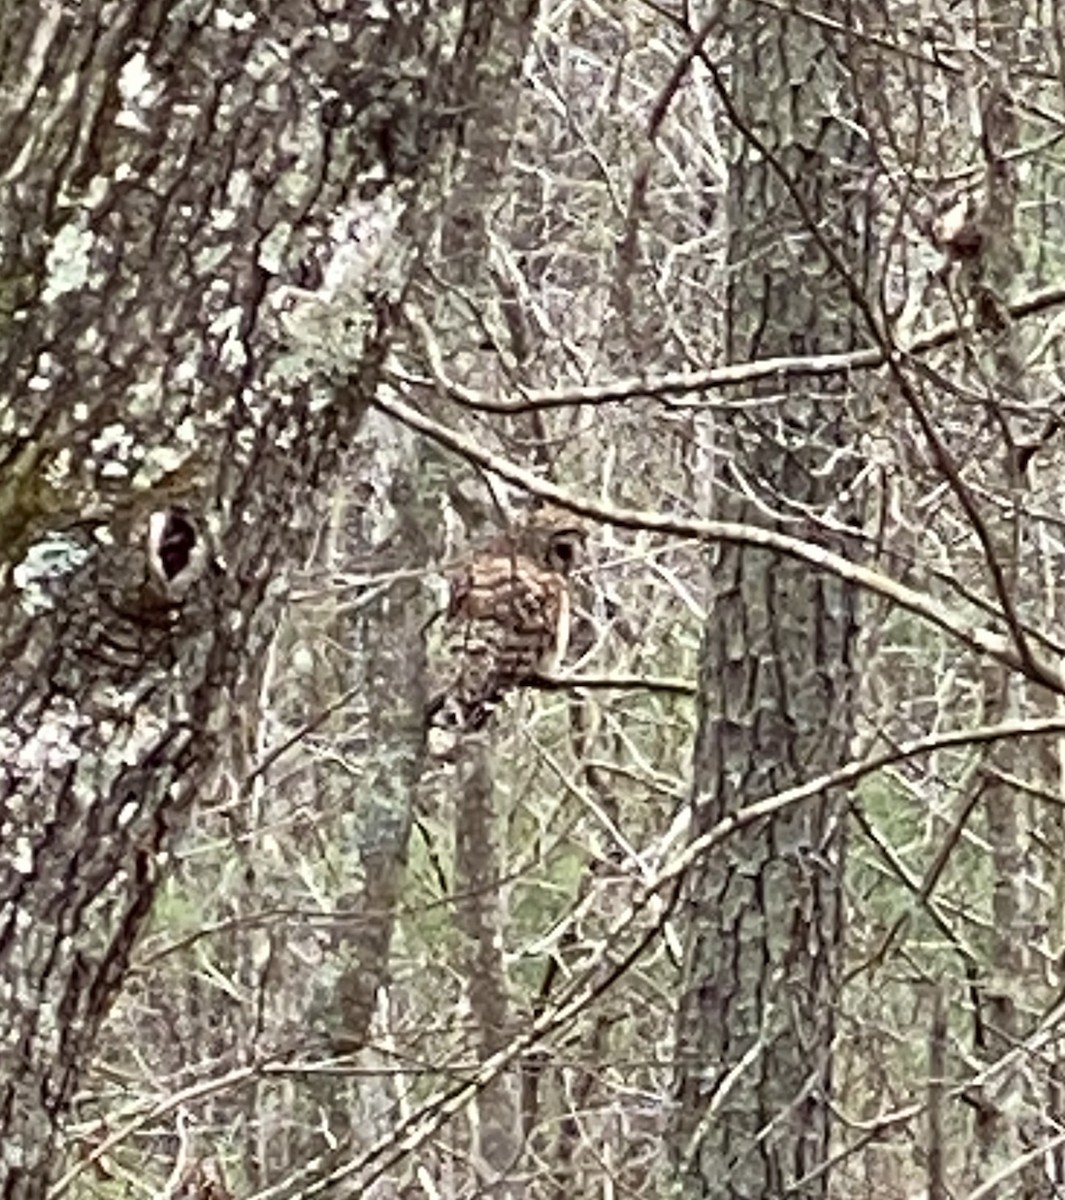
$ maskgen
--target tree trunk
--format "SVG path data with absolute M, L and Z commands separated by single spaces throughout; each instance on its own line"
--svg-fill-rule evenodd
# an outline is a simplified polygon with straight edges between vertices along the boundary
M 484 1062 L 505 1045 L 510 1034 L 510 1009 L 504 953 L 505 897 L 502 880 L 504 871 L 503 820 L 493 782 L 493 756 L 488 736 L 473 734 L 465 737 L 459 753 L 455 782 L 455 847 L 456 923 L 463 936 L 462 960 L 477 1062 Z M 471 1164 L 476 1175 L 472 1185 L 483 1194 L 517 1200 L 523 1192 L 514 1174 L 521 1149 L 516 1090 L 512 1073 L 504 1073 L 474 1100 L 475 1121 L 471 1143 Z
M 513 29 L 532 20 L 529 4 L 478 3 L 394 7 L 353 5 L 327 23 L 311 0 L 280 0 L 243 22 L 213 6 L 112 5 L 86 0 L 77 6 L 8 6 L 0 20 L 0 240 L 3 262 L 0 296 L 0 662 L 0 1197 L 43 1197 L 53 1168 L 62 1120 L 151 906 L 170 849 L 195 797 L 209 788 L 234 715 L 256 693 L 285 567 L 303 545 L 315 498 L 359 428 L 391 330 L 392 301 L 411 273 L 409 247 L 441 200 L 432 186 L 434 164 L 477 119 L 479 94 L 509 84 L 516 70 Z M 321 368 L 340 365 L 348 384 L 326 387 Z M 342 224 L 347 267 L 340 272 L 335 237 Z M 340 297 L 333 306 L 319 286 L 325 281 Z M 298 320 L 313 300 L 316 320 Z
M 684 1196 L 738 1197 L 827 1194 L 826 1156 L 842 934 L 843 823 L 837 795 L 825 795 L 735 837 L 696 866 L 685 887 L 687 942 L 685 981 L 677 1022 L 676 1112 L 672 1133 L 677 1187 Z M 805 21 L 771 17 L 744 3 L 730 9 L 734 53 L 726 103 L 736 127 L 729 187 L 729 352 L 732 360 L 849 349 L 858 339 L 850 293 L 828 262 L 823 237 L 864 288 L 864 181 L 854 135 L 829 114 L 848 102 L 842 60 L 850 45 Z M 720 546 L 712 555 L 713 597 L 701 653 L 700 724 L 694 755 L 694 826 L 703 832 L 736 809 L 845 762 L 853 732 L 855 593 L 838 580 L 759 551 Z M 716 516 L 765 523 L 840 549 L 845 538 L 833 531 L 860 518 L 846 492 L 855 475 L 853 396 L 843 389 L 781 386 L 719 429 L 721 479 Z M 848 25 L 847 7 L 831 4 L 826 15 Z
M 1010 415 L 1032 404 L 1024 366 L 1025 347 L 1005 309 L 1024 268 L 1018 229 L 1021 181 L 1015 160 L 1022 142 L 1007 69 L 1023 53 L 1016 22 L 1020 13 L 1012 0 L 999 0 L 987 6 L 986 43 L 959 81 L 959 105 L 979 96 L 984 183 L 979 220 L 985 236 L 980 256 L 962 266 L 955 282 L 958 307 L 971 306 L 980 334 L 982 361 L 974 386 L 984 392 L 991 428 L 1010 431 Z M 973 781 L 981 793 L 992 864 L 991 919 L 986 938 L 986 969 L 974 994 L 974 1051 L 989 1065 L 1007 1057 L 1038 1025 L 1047 995 L 1041 958 L 1032 951 L 1033 933 L 1040 925 L 1039 894 L 1026 867 L 1042 840 L 1031 836 L 1041 808 L 1017 790 L 1011 780 L 1025 775 L 1052 794 L 1054 778 L 1038 778 L 1036 764 L 1046 764 L 1022 743 L 1012 742 L 983 750 L 984 767 Z M 974 1117 L 973 1184 L 983 1183 L 1050 1133 L 1040 1114 L 1042 1097 L 1030 1087 L 1024 1069 L 996 1070 L 991 1087 L 981 1089 Z M 1039 552 L 1027 520 L 1024 474 L 1008 431 L 998 452 L 1000 494 L 1009 499 L 999 508 L 983 507 L 991 547 L 1012 605 L 1028 619 L 1035 615 L 1037 574 L 1025 570 L 1026 560 Z M 984 710 L 989 720 L 1007 720 L 1047 705 L 1047 699 L 998 665 L 985 664 L 981 672 Z M 1023 1170 L 987 1193 L 989 1197 L 1017 1196 L 1029 1200 L 1054 1194 L 1039 1156 Z M 999 66 L 988 73 L 985 53 Z

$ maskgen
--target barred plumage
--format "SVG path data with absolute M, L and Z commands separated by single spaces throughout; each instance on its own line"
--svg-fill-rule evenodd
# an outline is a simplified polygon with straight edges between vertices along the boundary
M 581 564 L 585 534 L 569 514 L 562 515 L 541 510 L 524 526 L 495 540 L 470 557 L 449 579 L 447 654 L 450 680 L 444 700 L 457 722 L 472 729 L 483 725 L 491 711 L 505 693 L 538 674 L 555 672 L 565 658 L 570 636 L 571 604 L 567 576 Z

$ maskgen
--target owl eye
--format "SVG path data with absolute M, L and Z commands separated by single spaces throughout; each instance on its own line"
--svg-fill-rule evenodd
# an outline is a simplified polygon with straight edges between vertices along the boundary
M 551 539 L 548 556 L 548 562 L 562 573 L 569 573 L 577 564 L 580 557 L 581 549 L 579 536 L 571 532 L 557 534 Z

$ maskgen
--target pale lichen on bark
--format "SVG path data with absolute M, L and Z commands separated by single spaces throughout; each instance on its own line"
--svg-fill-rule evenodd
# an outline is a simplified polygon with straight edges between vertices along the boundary
M 211 786 L 222 729 L 240 704 L 253 703 L 289 560 L 296 555 L 314 518 L 314 497 L 353 439 L 379 370 L 420 222 L 441 200 L 427 179 L 476 111 L 473 77 L 455 65 L 485 51 L 500 5 L 343 5 L 284 0 L 266 7 L 203 3 L 146 7 L 87 0 L 77 5 L 8 6 L 0 19 L 0 353 L 0 751 L 0 1196 L 43 1196 L 61 1118 L 151 904 L 157 877 L 194 796 Z M 210 544 L 203 572 L 177 604 L 148 572 L 148 527 L 180 507 Z M 324 283 L 333 288 L 337 332 L 308 349 L 278 317 L 281 289 L 299 289 L 318 305 Z M 358 333 L 338 372 L 329 358 L 353 325 Z M 367 247 L 383 228 L 381 253 Z

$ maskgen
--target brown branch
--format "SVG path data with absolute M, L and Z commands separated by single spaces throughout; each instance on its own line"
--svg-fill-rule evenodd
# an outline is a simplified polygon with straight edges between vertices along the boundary
M 545 691 L 565 691 L 573 689 L 645 691 L 673 695 L 692 697 L 698 693 L 696 685 L 684 679 L 633 675 L 603 676 L 581 675 L 550 676 L 541 674 L 530 677 L 523 681 L 524 686 Z
M 624 377 L 589 385 L 524 391 L 520 400 L 494 400 L 447 377 L 439 347 L 425 326 L 418 324 L 432 372 L 429 377 L 412 374 L 392 365 L 386 374 L 397 386 L 433 388 L 468 410 L 496 414 L 517 414 L 579 406 L 604 406 L 642 398 L 667 402 L 673 397 L 743 386 L 766 379 L 817 378 L 879 368 L 886 364 L 888 355 L 882 344 L 845 352 L 765 358 L 698 371 L 683 371 L 645 377 Z M 897 348 L 897 354 L 911 359 L 951 344 L 974 331 L 973 321 L 945 322 Z M 1014 322 L 1065 304 L 1065 285 L 1053 285 L 1033 292 L 1005 306 Z M 764 399 L 719 403 L 723 409 L 766 405 Z M 712 402 L 687 402 L 673 407 L 716 408 Z
M 935 625 L 973 651 L 993 659 L 1057 693 L 1065 695 L 1065 676 L 1056 661 L 1027 645 L 1027 653 L 1021 653 L 1014 639 L 974 624 L 970 617 L 951 609 L 934 598 L 820 545 L 773 530 L 736 522 L 681 518 L 667 513 L 621 507 L 573 493 L 484 448 L 477 441 L 438 422 L 396 398 L 379 393 L 373 404 L 381 411 L 487 471 L 493 473 L 537 497 L 598 522 L 620 528 L 642 530 L 666 536 L 733 544 L 772 551 L 829 573 L 873 593 Z
M 617 271 L 614 289 L 620 312 L 627 318 L 631 310 L 630 280 L 636 269 L 638 258 L 640 223 L 647 210 L 647 189 L 654 160 L 653 152 L 658 134 L 682 81 L 689 71 L 693 62 L 702 51 L 708 39 L 721 22 L 725 6 L 721 2 L 711 5 L 711 10 L 685 50 L 678 56 L 669 77 L 652 105 L 646 135 L 649 144 L 641 154 L 634 171 L 622 236 L 618 240 Z
M 326 1167 L 324 1159 L 307 1161 L 290 1180 L 255 1193 L 249 1200 L 278 1200 L 297 1191 L 304 1200 L 329 1193 L 336 1185 L 357 1179 L 361 1191 L 416 1151 L 517 1060 L 548 1037 L 571 1024 L 636 963 L 648 946 L 660 937 L 660 927 L 669 915 L 669 906 L 664 904 L 645 928 L 636 926 L 641 915 L 711 850 L 752 825 L 833 788 L 853 786 L 855 782 L 890 765 L 938 749 L 1029 735 L 1059 735 L 1065 731 L 1065 719 L 1059 718 L 1009 722 L 931 736 L 889 750 L 875 758 L 852 763 L 737 810 L 683 847 L 639 888 L 633 900 L 612 923 L 606 938 L 596 943 L 572 969 L 570 980 L 550 1005 L 498 1051 L 485 1060 L 466 1079 L 436 1092 L 371 1146 L 347 1160 Z M 627 933 L 635 938 L 617 958 L 610 953 Z M 917 1104 L 906 1113 L 916 1117 L 924 1108 Z

